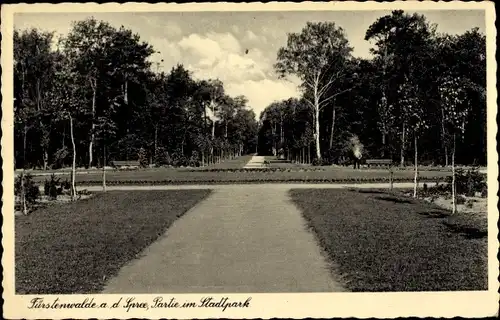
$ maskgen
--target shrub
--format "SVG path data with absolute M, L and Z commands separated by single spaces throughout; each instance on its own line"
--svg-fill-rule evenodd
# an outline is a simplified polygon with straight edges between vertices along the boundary
M 325 162 L 321 159 L 316 158 L 312 160 L 312 165 L 315 166 L 322 166 Z
M 65 147 L 59 149 L 54 153 L 53 158 L 54 158 L 52 167 L 57 169 L 63 167 L 64 163 L 68 156 L 70 152 L 66 146 L 63 146 Z
M 470 199 L 465 202 L 465 206 L 468 208 L 472 208 L 475 201 L 472 199 Z
M 22 182 L 24 182 L 25 196 L 26 202 L 28 205 L 32 205 L 36 203 L 40 196 L 40 192 L 39 187 L 33 180 L 33 176 L 30 174 L 22 174 L 16 178 L 14 184 L 14 189 L 15 195 L 22 196 Z
M 484 174 L 480 173 L 477 167 L 466 170 L 461 169 L 457 169 L 455 174 L 456 190 L 457 194 L 464 194 L 468 196 L 474 196 L 475 192 L 482 192 L 484 187 L 487 185 L 486 183 Z M 451 183 L 452 181 L 452 177 L 448 177 L 446 182 Z
M 466 202 L 466 197 L 462 195 L 458 195 L 460 196 L 457 196 L 456 201 L 457 205 L 465 204 Z
M 481 197 L 486 198 L 488 195 L 487 185 L 485 184 L 482 189 L 481 192 Z
M 65 190 L 70 190 L 71 186 L 71 184 L 69 180 L 67 179 L 65 179 L 65 181 L 61 183 L 62 188 Z
M 148 166 L 149 164 L 146 150 L 145 149 L 141 147 L 138 152 L 138 160 L 140 167 L 144 168 Z
M 51 174 L 50 180 L 45 180 L 44 187 L 44 194 L 50 198 L 52 200 L 56 200 L 58 195 L 62 194 L 63 186 L 61 182 L 60 183 L 60 178 L 56 178 L 55 174 Z
M 158 147 L 156 150 L 156 155 L 154 161 L 157 166 L 170 165 L 172 164 L 172 160 L 169 154 L 165 148 L 163 147 Z

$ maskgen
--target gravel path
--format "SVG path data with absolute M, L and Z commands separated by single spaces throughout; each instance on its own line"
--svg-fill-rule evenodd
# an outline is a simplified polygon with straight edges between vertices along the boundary
M 342 285 L 333 278 L 326 262 L 313 234 L 309 232 L 299 210 L 291 201 L 286 191 L 291 185 L 284 187 L 247 186 L 225 186 L 218 188 L 207 198 L 176 221 L 160 239 L 144 251 L 142 257 L 123 267 L 117 276 L 109 281 L 103 293 L 191 293 L 214 292 L 226 293 L 261 292 L 325 292 L 344 291 Z

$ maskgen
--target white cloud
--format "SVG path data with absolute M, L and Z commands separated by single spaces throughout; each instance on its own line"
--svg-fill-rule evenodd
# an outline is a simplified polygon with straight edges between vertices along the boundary
M 232 33 L 238 34 L 240 32 L 240 28 L 236 25 L 232 25 L 231 30 L 234 32 Z
M 165 61 L 163 65 L 167 71 L 177 63 L 181 63 L 193 73 L 195 79 L 212 79 L 217 78 L 223 81 L 227 93 L 233 96 L 244 95 L 248 98 L 250 107 L 252 107 L 257 115 L 272 102 L 293 97 L 298 97 L 299 93 L 296 83 L 283 80 L 278 80 L 273 72 L 273 59 L 258 48 L 253 47 L 246 52 L 242 50 L 240 42 L 230 33 L 220 33 L 211 32 L 204 34 L 193 34 L 183 37 L 179 42 L 169 42 L 158 37 L 152 40 L 154 46 L 161 52 Z M 257 34 L 246 32 L 247 37 L 255 40 L 259 38 Z
M 245 41 L 251 43 L 261 43 L 259 44 L 265 43 L 267 42 L 267 38 L 265 36 L 261 36 L 257 35 L 253 32 L 251 30 L 247 30 L 243 39 Z
M 300 95 L 296 85 L 294 83 L 282 80 L 264 79 L 259 81 L 249 80 L 239 83 L 231 83 L 225 86 L 229 95 L 245 95 L 249 100 L 249 104 L 253 109 L 257 116 L 272 102 L 290 98 L 291 97 L 299 97 Z
M 166 35 L 170 37 L 174 36 L 176 37 L 181 35 L 182 34 L 182 30 L 177 24 L 169 23 L 164 27 Z

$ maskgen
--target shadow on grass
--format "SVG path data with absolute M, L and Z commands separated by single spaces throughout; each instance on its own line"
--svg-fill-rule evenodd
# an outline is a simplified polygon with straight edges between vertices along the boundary
M 380 200 L 387 201 L 395 203 L 401 203 L 412 204 L 413 202 L 409 200 L 405 199 L 397 198 L 399 197 L 385 196 L 378 196 L 374 198 L 378 200 Z
M 348 188 L 349 191 L 352 191 L 365 194 L 387 194 L 387 191 L 378 190 L 372 189 L 364 189 Z
M 444 211 L 436 210 L 429 210 L 431 211 L 426 211 L 418 212 L 419 215 L 425 216 L 429 218 L 445 218 L 449 216 L 449 213 L 448 213 Z
M 458 234 L 462 235 L 464 238 L 469 239 L 481 239 L 486 237 L 487 236 L 487 232 L 474 227 L 465 226 L 461 225 L 458 225 L 446 222 L 442 223 L 451 231 Z

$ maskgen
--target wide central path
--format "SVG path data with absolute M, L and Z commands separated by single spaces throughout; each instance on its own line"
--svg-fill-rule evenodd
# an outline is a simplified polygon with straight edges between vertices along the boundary
M 117 276 L 109 281 L 103 293 L 191 293 L 214 292 L 236 293 L 251 292 L 322 292 L 343 291 L 342 286 L 334 280 L 312 233 L 308 231 L 300 212 L 288 197 L 287 188 L 267 188 L 260 186 L 215 189 L 210 196 L 189 211 L 175 222 L 163 236 L 144 251 L 142 256 L 122 268 Z

